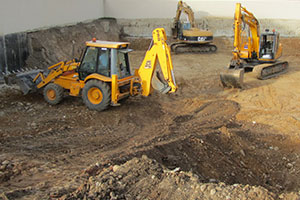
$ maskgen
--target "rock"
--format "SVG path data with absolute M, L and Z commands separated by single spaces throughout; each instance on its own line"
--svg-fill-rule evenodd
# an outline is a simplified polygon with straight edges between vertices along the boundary
M 200 188 L 201 191 L 204 192 L 206 190 L 207 186 L 208 185 L 201 185 Z
M 245 157 L 245 153 L 243 149 L 241 149 L 240 152 L 242 155 L 243 156 Z
M 1 117 L 5 116 L 5 112 L 1 111 L 0 112 L 0 117 Z
M 211 195 L 214 195 L 216 193 L 216 189 L 211 189 L 210 192 Z
M 114 173 L 115 172 L 119 170 L 120 166 L 118 165 L 114 165 L 113 168 Z
M 293 166 L 293 164 L 291 163 L 287 163 L 286 167 L 287 165 L 287 168 L 291 169 Z
M 2 165 L 8 165 L 10 162 L 7 160 L 6 160 L 2 162 Z
M 215 179 L 209 179 L 209 182 L 212 183 L 217 183 L 217 180 Z

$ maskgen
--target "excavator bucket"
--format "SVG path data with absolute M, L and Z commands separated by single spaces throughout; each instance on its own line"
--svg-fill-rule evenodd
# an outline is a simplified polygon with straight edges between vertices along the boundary
M 28 94 L 29 92 L 33 92 L 37 90 L 36 85 L 38 83 L 34 83 L 33 80 L 42 70 L 38 69 L 34 69 L 32 70 L 14 73 L 9 73 L 4 75 L 4 78 L 5 82 L 7 85 L 11 85 L 15 84 L 19 86 L 24 95 Z
M 165 94 L 169 92 L 171 89 L 171 88 L 161 77 L 160 73 L 157 71 L 156 71 L 154 76 L 152 77 L 152 81 L 151 83 L 153 88 L 161 93 Z
M 243 82 L 244 73 L 244 69 L 228 69 L 225 71 L 220 73 L 220 79 L 223 86 L 223 87 L 236 88 L 242 88 Z

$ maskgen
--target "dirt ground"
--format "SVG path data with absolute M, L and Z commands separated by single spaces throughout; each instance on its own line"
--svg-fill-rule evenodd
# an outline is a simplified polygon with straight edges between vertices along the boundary
M 223 89 L 219 82 L 219 72 L 227 65 L 231 58 L 231 39 L 217 38 L 216 43 L 219 48 L 217 54 L 192 54 L 172 55 L 176 79 L 179 88 L 177 94 L 165 95 L 156 93 L 149 97 L 138 97 L 130 98 L 119 107 L 113 107 L 103 112 L 89 111 L 84 105 L 81 98 L 67 97 L 57 106 L 49 106 L 40 94 L 32 94 L 24 96 L 14 88 L 1 85 L 0 100 L 0 199 L 171 199 L 300 199 L 300 115 L 299 54 L 295 49 L 300 46 L 300 39 L 294 38 L 282 39 L 284 54 L 281 60 L 288 60 L 290 68 L 287 73 L 265 81 L 257 80 L 249 73 L 245 75 L 245 89 Z M 145 51 L 139 50 L 131 53 L 131 64 L 135 69 L 141 64 Z

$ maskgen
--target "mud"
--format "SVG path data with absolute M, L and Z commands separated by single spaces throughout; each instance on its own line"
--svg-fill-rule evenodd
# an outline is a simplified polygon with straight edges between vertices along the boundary
M 43 99 L 42 94 L 32 94 L 24 96 L 15 88 L 1 86 L 0 99 L 0 199 L 83 199 L 88 197 L 94 199 L 234 199 L 299 199 L 300 179 L 300 136 L 298 124 L 299 86 L 297 77 L 300 73 L 297 65 L 300 60 L 298 53 L 294 51 L 299 44 L 299 39 L 295 38 L 283 39 L 284 51 L 283 60 L 288 60 L 290 64 L 289 72 L 279 77 L 263 81 L 256 80 L 251 74 L 245 74 L 245 89 L 223 89 L 219 82 L 219 73 L 231 59 L 231 39 L 217 38 L 216 43 L 219 49 L 216 54 L 194 54 L 172 55 L 176 78 L 180 90 L 173 95 L 154 94 L 148 98 L 140 97 L 130 98 L 119 107 L 113 107 L 103 112 L 92 111 L 87 109 L 80 98 L 66 97 L 63 102 L 56 106 L 50 106 Z M 131 64 L 133 68 L 139 67 L 146 51 L 131 52 Z

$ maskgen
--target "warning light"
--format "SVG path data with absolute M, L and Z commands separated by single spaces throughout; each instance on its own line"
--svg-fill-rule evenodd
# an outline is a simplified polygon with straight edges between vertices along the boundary
M 96 38 L 92 38 L 92 42 L 96 42 Z

